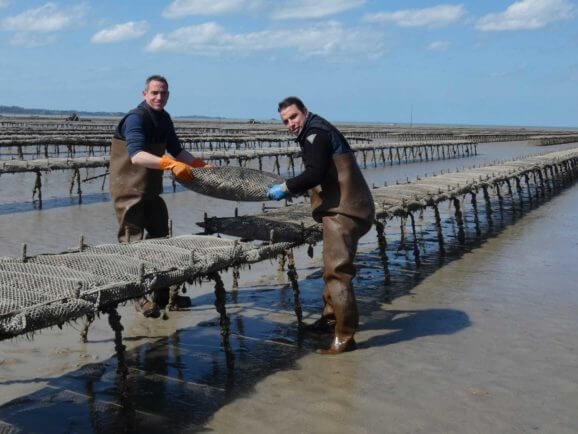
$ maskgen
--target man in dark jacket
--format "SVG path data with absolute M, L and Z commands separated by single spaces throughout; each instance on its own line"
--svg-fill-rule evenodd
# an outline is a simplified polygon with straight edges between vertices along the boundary
M 334 354 L 355 349 L 354 333 L 358 325 L 359 317 L 352 282 L 355 272 L 354 260 L 359 238 L 369 231 L 373 222 L 375 211 L 372 196 L 360 170 L 348 142 L 336 128 L 323 118 L 308 111 L 302 101 L 295 97 L 288 97 L 279 103 L 278 109 L 281 119 L 291 133 L 297 136 L 296 140 L 302 148 L 302 157 L 305 169 L 301 174 L 269 189 L 268 198 L 281 201 L 287 195 L 302 193 L 310 189 L 312 212 L 315 220 L 323 223 L 323 252 L 325 288 L 323 294 L 324 306 L 321 318 L 311 328 L 321 330 L 330 328 L 334 322 L 334 337 L 330 348 L 321 352 L 329 354 Z
M 158 74 L 147 78 L 143 92 L 144 102 L 124 116 L 118 125 L 111 143 L 110 174 L 110 192 L 119 226 L 117 235 L 119 242 L 130 242 L 146 238 L 154 238 L 165 237 L 169 234 L 167 206 L 160 196 L 163 190 L 162 179 L 164 170 L 171 170 L 176 177 L 184 181 L 190 181 L 192 177 L 191 167 L 205 167 L 206 163 L 183 149 L 176 135 L 171 116 L 163 109 L 168 102 L 169 92 L 167 80 Z M 158 316 L 159 312 L 156 304 L 143 298 L 137 301 L 136 308 L 146 316 Z M 158 291 L 159 298 L 168 299 L 168 290 Z M 187 301 L 182 298 L 178 301 L 183 304 Z M 167 150 L 175 159 L 165 154 Z

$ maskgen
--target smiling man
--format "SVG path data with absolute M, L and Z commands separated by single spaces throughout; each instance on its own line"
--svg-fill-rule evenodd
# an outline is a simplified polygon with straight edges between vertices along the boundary
M 143 92 L 144 101 L 122 118 L 118 125 L 111 143 L 110 172 L 110 191 L 119 224 L 117 235 L 119 242 L 130 242 L 146 238 L 154 238 L 165 237 L 169 234 L 167 206 L 160 196 L 163 190 L 162 179 L 164 170 L 171 170 L 176 177 L 184 181 L 190 181 L 192 177 L 191 167 L 205 167 L 206 163 L 183 149 L 176 135 L 171 117 L 164 109 L 169 99 L 169 87 L 166 79 L 158 74 L 147 78 Z M 157 304 L 144 298 L 137 300 L 136 307 L 144 316 L 158 317 L 160 313 Z M 164 289 L 156 292 L 156 299 L 165 305 L 168 300 L 168 291 Z M 182 306 L 190 305 L 190 299 L 180 296 L 176 302 Z M 175 159 L 165 154 L 167 150 Z
M 320 352 L 327 354 L 334 354 L 355 349 L 354 333 L 358 325 L 359 317 L 352 282 L 355 272 L 354 260 L 359 239 L 369 230 L 373 222 L 375 210 L 372 196 L 351 149 L 345 137 L 331 124 L 321 117 L 308 111 L 302 101 L 296 97 L 288 97 L 279 103 L 278 108 L 281 119 L 291 133 L 297 136 L 296 141 L 300 144 L 305 170 L 299 175 L 269 189 L 268 197 L 273 200 L 280 200 L 288 195 L 302 193 L 310 189 L 312 212 L 315 220 L 323 223 L 323 252 L 325 288 L 323 294 L 324 308 L 320 319 L 306 328 L 311 331 L 328 332 L 334 331 L 334 336 L 330 348 Z

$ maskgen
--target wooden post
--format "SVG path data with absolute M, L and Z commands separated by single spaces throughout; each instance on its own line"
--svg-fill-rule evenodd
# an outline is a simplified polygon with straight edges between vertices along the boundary
M 459 243 L 463 245 L 465 242 L 465 236 L 463 216 L 460 206 L 460 200 L 456 197 L 452 199 L 455 211 L 455 215 L 456 221 L 458 225 L 458 239 Z
M 481 234 L 480 223 L 478 215 L 477 200 L 477 196 L 476 192 L 472 191 L 470 192 L 471 198 L 471 202 L 474 213 L 474 219 L 476 235 L 476 238 L 480 238 Z
M 34 198 L 35 194 L 37 194 L 38 200 L 38 208 L 42 210 L 42 185 L 41 174 L 40 170 L 36 170 L 38 171 L 35 171 L 36 175 L 35 183 L 33 188 L 32 199 L 34 202 Z
M 384 271 L 384 275 L 385 285 L 389 285 L 391 282 L 391 277 L 389 269 L 388 259 L 387 254 L 387 241 L 385 235 L 385 224 L 380 222 L 376 219 L 374 223 L 376 229 L 380 256 L 383 265 Z M 388 290 L 386 294 L 390 295 Z
M 287 260 L 287 275 L 290 281 L 293 290 L 294 300 L 294 308 L 297 319 L 299 330 L 303 327 L 302 309 L 299 297 L 300 292 L 298 282 L 298 276 L 295 265 L 294 257 L 292 249 L 286 250 Z
M 214 272 L 209 275 L 209 278 L 215 282 L 214 292 L 215 294 L 215 305 L 216 309 L 219 314 L 219 322 L 221 329 L 220 333 L 222 338 L 222 344 L 225 351 L 227 365 L 229 369 L 234 368 L 234 362 L 232 350 L 229 340 L 230 332 L 230 321 L 226 312 L 226 293 L 223 282 L 218 272 Z
M 413 246 L 414 258 L 416 266 L 416 267 L 420 267 L 421 265 L 420 252 L 419 253 L 418 239 L 416 229 L 415 220 L 413 214 L 412 212 L 408 213 L 411 221 L 412 232 L 413 236 Z
M 493 226 L 492 212 L 491 203 L 490 197 L 488 191 L 488 187 L 489 186 L 485 185 L 483 187 L 482 186 L 485 203 L 485 210 L 489 228 L 492 228 Z

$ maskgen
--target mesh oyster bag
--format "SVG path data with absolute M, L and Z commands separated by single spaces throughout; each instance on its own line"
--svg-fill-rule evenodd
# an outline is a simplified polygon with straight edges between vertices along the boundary
M 175 180 L 186 188 L 201 194 L 217 198 L 234 201 L 268 201 L 267 194 L 268 189 L 274 184 L 279 184 L 284 182 L 283 178 L 273 173 L 261 171 L 255 169 L 232 166 L 224 167 L 200 168 L 193 168 L 193 180 L 189 182 L 183 182 L 174 177 Z

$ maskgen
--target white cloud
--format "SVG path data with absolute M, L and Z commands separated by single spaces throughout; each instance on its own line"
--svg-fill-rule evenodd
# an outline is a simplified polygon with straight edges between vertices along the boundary
M 366 0 L 292 0 L 280 6 L 272 13 L 272 18 L 277 20 L 296 19 L 302 19 L 319 18 L 324 17 L 362 6 Z
M 466 10 L 463 5 L 450 5 L 446 4 L 422 9 L 413 9 L 401 10 L 393 12 L 383 12 L 364 15 L 364 21 L 374 23 L 393 23 L 403 27 L 437 27 L 444 26 L 462 19 L 466 14 Z
M 575 14 L 576 10 L 575 6 L 568 0 L 521 0 L 510 5 L 504 12 L 489 14 L 479 19 L 476 26 L 479 30 L 486 31 L 520 30 L 525 29 L 536 29 L 541 28 L 553 22 L 572 18 Z
M 47 3 L 37 8 L 27 10 L 21 14 L 5 18 L 0 23 L 0 28 L 4 30 L 22 32 L 55 32 L 76 25 L 86 12 L 87 7 L 83 4 L 66 9 L 60 9 L 55 3 Z
M 283 49 L 296 50 L 298 54 L 304 57 L 318 56 L 345 59 L 353 57 L 360 57 L 375 58 L 381 56 L 383 49 L 381 35 L 371 32 L 366 29 L 357 29 L 345 28 L 339 23 L 330 21 L 303 28 L 279 29 L 237 34 L 228 33 L 222 26 L 212 22 L 180 28 L 167 35 L 160 33 L 156 35 L 147 46 L 147 50 L 153 52 L 167 51 L 184 52 L 199 55 L 216 55 L 227 54 L 246 55 L 259 52 L 276 51 Z
M 451 45 L 449 41 L 435 41 L 430 43 L 427 47 L 428 50 L 433 51 L 447 51 Z
M 520 63 L 522 64 L 515 65 L 509 69 L 505 70 L 496 71 L 489 73 L 489 77 L 493 79 L 510 78 L 514 78 L 518 79 L 524 75 L 526 75 L 529 69 L 528 63 Z
M 136 39 L 144 35 L 148 29 L 148 23 L 144 21 L 135 22 L 131 21 L 130 22 L 119 24 L 113 26 L 102 30 L 93 35 L 90 42 L 97 43 L 114 43 L 132 39 Z
M 11 45 L 19 46 L 28 48 L 32 48 L 49 45 L 56 41 L 56 37 L 54 34 L 38 33 L 16 32 L 9 41 Z
M 179 18 L 187 16 L 201 15 L 205 16 L 210 15 L 222 15 L 247 10 L 252 10 L 262 7 L 264 0 L 175 0 L 163 11 L 162 15 L 167 18 Z
M 0 9 L 1 9 L 8 6 L 9 5 L 11 1 L 9 0 L 0 0 Z

